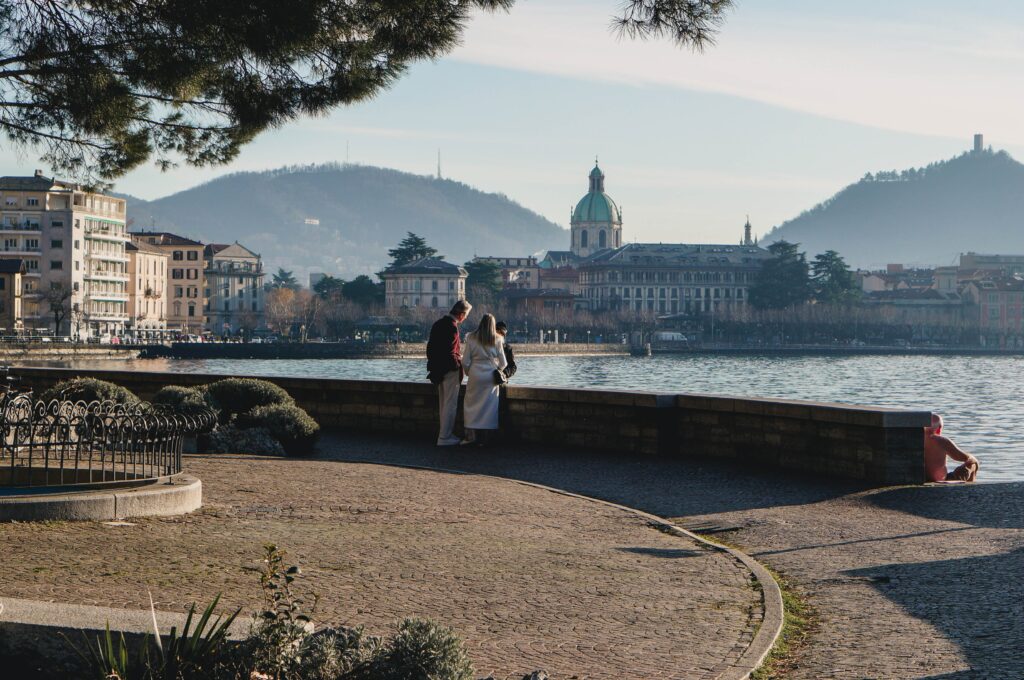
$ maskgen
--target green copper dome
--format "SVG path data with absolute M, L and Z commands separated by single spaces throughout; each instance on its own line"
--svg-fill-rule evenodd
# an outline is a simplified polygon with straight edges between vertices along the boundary
M 621 221 L 619 209 L 613 200 L 604 191 L 604 174 L 595 161 L 595 165 L 589 176 L 589 192 L 580 200 L 572 214 L 572 222 L 576 223 L 583 222 L 598 222 L 617 223 Z
M 614 201 L 606 194 L 602 192 L 591 192 L 582 198 L 578 203 L 573 213 L 572 222 L 619 222 L 619 211 Z

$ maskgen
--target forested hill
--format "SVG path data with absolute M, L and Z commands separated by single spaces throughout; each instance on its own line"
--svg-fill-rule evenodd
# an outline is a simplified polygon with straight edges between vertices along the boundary
M 839 251 L 852 266 L 874 267 L 890 263 L 933 265 L 952 265 L 960 252 L 1024 253 L 1024 167 L 1003 151 L 989 151 L 969 153 L 919 169 L 870 174 L 800 216 L 777 227 L 761 240 L 766 243 L 781 240 L 800 243 L 809 257 L 829 249 Z
M 458 182 L 421 176 L 376 167 L 327 165 L 228 175 L 199 186 L 151 202 L 129 197 L 127 211 L 133 230 L 157 228 L 206 242 L 239 242 L 262 255 L 267 267 L 292 269 L 303 283 L 309 271 L 321 271 L 347 278 L 376 271 L 388 264 L 387 249 L 392 248 L 410 231 L 420 234 L 451 262 L 462 263 L 476 254 L 522 256 L 544 249 L 565 249 L 568 245 L 568 232 L 502 195 L 483 192 Z

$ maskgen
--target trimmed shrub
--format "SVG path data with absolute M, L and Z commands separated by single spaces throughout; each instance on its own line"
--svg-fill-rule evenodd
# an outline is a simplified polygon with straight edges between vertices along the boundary
M 441 626 L 431 620 L 406 619 L 401 623 L 397 634 L 388 641 L 380 654 L 374 659 L 372 677 L 376 680 L 473 680 L 473 667 L 460 638 L 452 629 Z
M 208 408 L 203 391 L 199 388 L 173 385 L 162 387 L 152 398 L 152 404 L 164 406 L 184 412 L 201 408 Z
M 232 425 L 224 425 L 203 438 L 205 452 L 212 453 L 235 453 L 261 455 L 272 455 L 281 456 L 285 455 L 285 450 L 276 438 L 265 428 L 240 429 Z
M 131 405 L 140 402 L 139 398 L 129 390 L 110 382 L 92 378 L 76 378 L 69 380 L 61 381 L 39 395 L 38 399 L 47 403 L 54 400 L 66 400 L 75 402 L 110 401 L 120 404 Z
M 284 389 L 268 381 L 246 378 L 229 378 L 207 385 L 203 388 L 208 403 L 220 412 L 221 422 L 229 422 L 232 416 L 250 412 L 256 407 L 276 405 L 293 405 L 294 401 Z
M 265 428 L 282 446 L 288 456 L 299 456 L 311 453 L 319 433 L 319 424 L 300 407 L 291 404 L 274 404 L 255 408 L 237 417 L 237 425 L 241 428 Z

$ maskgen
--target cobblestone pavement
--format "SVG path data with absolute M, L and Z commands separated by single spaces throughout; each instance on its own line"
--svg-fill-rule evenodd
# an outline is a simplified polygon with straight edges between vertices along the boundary
M 707 528 L 790 578 L 818 611 L 822 621 L 793 677 L 808 680 L 874 678 L 948 680 L 1024 678 L 1024 483 L 908 487 L 868 490 L 850 484 L 765 470 L 751 471 L 720 463 L 617 456 L 511 446 L 471 451 L 440 450 L 414 442 L 333 433 L 321 444 L 322 456 L 456 468 L 528 480 L 640 508 L 693 528 Z
M 125 525 L 95 522 L 0 524 L 5 572 L 0 595 L 127 608 L 148 608 L 148 589 L 160 610 L 183 611 L 193 600 L 203 605 L 221 592 L 226 606 L 244 605 L 251 611 L 261 598 L 255 575 L 242 569 L 259 561 L 264 543 L 274 542 L 289 552 L 287 560 L 302 565 L 307 585 L 319 596 L 317 621 L 362 624 L 379 634 L 405 616 L 432 617 L 457 629 L 466 640 L 479 675 L 509 676 L 543 668 L 559 678 L 706 678 L 738 658 L 749 642 L 761 617 L 759 594 L 751 587 L 750 574 L 735 558 L 690 539 L 663 534 L 625 510 L 504 480 L 322 460 L 295 460 L 234 456 L 188 457 L 185 468 L 203 480 L 205 507 L 186 517 L 137 520 Z

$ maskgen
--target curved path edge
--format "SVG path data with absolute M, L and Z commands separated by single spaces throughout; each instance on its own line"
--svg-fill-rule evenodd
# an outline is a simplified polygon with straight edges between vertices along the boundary
M 597 503 L 629 513 L 646 520 L 655 528 L 675 535 L 689 538 L 713 550 L 725 553 L 742 563 L 753 575 L 761 587 L 763 607 L 763 618 L 752 640 L 738 660 L 731 664 L 717 676 L 715 680 L 747 680 L 753 672 L 759 668 L 771 651 L 782 632 L 784 621 L 784 605 L 780 587 L 769 571 L 753 558 L 734 548 L 717 543 L 678 526 L 659 516 L 632 507 L 550 486 L 509 477 L 431 466 L 386 462 L 369 459 L 345 459 L 345 462 L 482 477 L 510 482 L 581 500 Z

